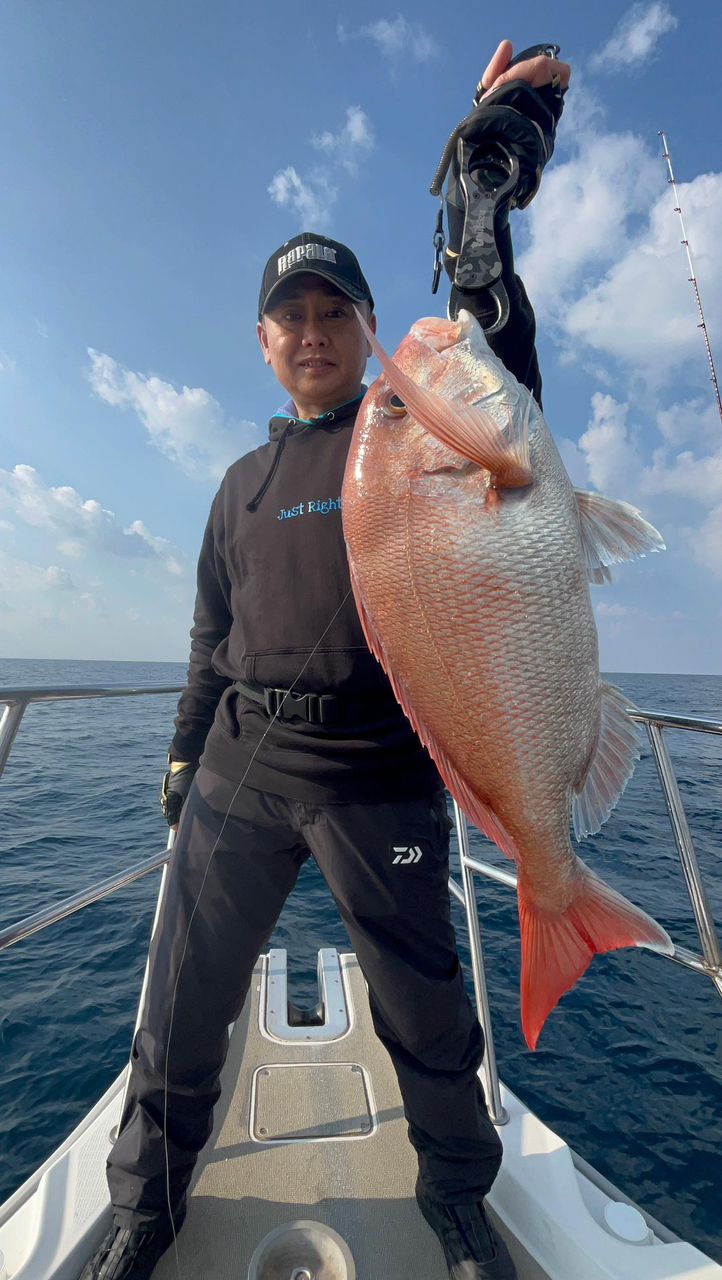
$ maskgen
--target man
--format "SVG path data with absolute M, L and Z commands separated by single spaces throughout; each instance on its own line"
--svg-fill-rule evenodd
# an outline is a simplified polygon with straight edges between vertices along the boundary
M 164 789 L 165 814 L 174 827 L 183 811 L 151 954 L 147 995 L 131 1058 L 131 1077 L 119 1134 L 107 1167 L 115 1226 L 81 1280 L 145 1280 L 183 1223 L 186 1191 L 198 1153 L 209 1136 L 229 1027 L 242 1008 L 258 954 L 264 949 L 304 860 L 313 853 L 336 900 L 368 984 L 375 1029 L 393 1060 L 419 1165 L 418 1203 L 443 1245 L 452 1280 L 510 1280 L 516 1275 L 508 1252 L 486 1217 L 482 1203 L 500 1165 L 501 1143 L 488 1117 L 478 1074 L 484 1039 L 465 990 L 449 916 L 448 821 L 439 775 L 396 703 L 386 677 L 366 646 L 351 593 L 341 525 L 341 483 L 369 349 L 354 314 L 355 303 L 375 329 L 372 294 L 355 256 L 342 243 L 304 232 L 273 253 L 263 274 L 257 333 L 264 356 L 291 399 L 270 422 L 270 441 L 229 468 L 213 504 L 200 556 L 188 686 L 181 698 Z M 530 58 L 506 73 L 512 46 L 503 41 L 483 78 L 503 116 L 483 114 L 482 129 L 530 100 L 537 117 L 527 134 L 544 155 L 524 177 L 534 185 L 549 154 L 570 68 L 548 57 Z M 499 236 L 511 317 L 493 344 L 510 368 L 539 397 L 533 315 L 513 268 L 507 230 Z M 418 845 L 424 854 L 411 875 L 397 876 L 389 852 L 395 844 Z M 457 292 L 452 305 L 480 309 L 478 298 Z M 554 111 L 545 106 L 544 87 L 554 85 Z M 512 107 L 497 92 L 512 81 Z M 541 90 L 532 102 L 524 86 Z

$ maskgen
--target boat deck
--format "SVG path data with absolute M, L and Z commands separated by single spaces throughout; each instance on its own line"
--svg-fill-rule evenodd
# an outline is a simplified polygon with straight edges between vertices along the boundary
M 449 1280 L 440 1245 L 418 1210 L 414 1195 L 416 1158 L 407 1137 L 402 1104 L 392 1063 L 373 1031 L 364 981 L 354 956 L 345 956 L 341 962 L 351 1027 L 342 1038 L 323 1043 L 278 1043 L 261 1033 L 262 964 L 257 969 L 244 1011 L 233 1032 L 213 1134 L 203 1153 L 192 1188 L 186 1224 L 178 1237 L 178 1261 L 183 1278 L 202 1275 L 205 1280 L 245 1279 L 255 1247 L 274 1227 L 304 1219 L 328 1225 L 348 1243 L 359 1280 L 411 1280 Z M 154 1271 L 154 1280 L 179 1280 L 173 1248 Z M 277 1274 L 291 1275 L 293 1266 Z

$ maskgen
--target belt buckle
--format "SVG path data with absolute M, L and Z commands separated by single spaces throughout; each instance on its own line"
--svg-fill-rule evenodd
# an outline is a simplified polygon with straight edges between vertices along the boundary
M 338 719 L 337 700 L 335 694 L 321 694 L 310 692 L 305 695 L 306 701 L 306 719 L 308 723 L 319 725 L 328 725 L 333 723 Z
M 338 708 L 337 699 L 334 694 L 323 694 L 318 697 L 319 713 L 319 723 L 326 725 L 335 723 L 338 719 Z
M 269 687 L 264 687 L 264 704 L 265 710 L 270 719 L 279 715 L 283 700 L 286 691 L 280 689 Z
M 266 712 L 271 719 L 275 718 L 287 721 L 297 718 L 309 721 L 311 717 L 309 706 L 309 699 L 315 698 L 316 694 L 306 694 L 296 693 L 292 690 L 280 688 L 264 687 L 264 703 Z
M 303 694 L 284 689 L 264 687 L 264 707 L 269 718 L 279 718 L 285 720 L 299 718 L 311 724 L 325 725 L 333 723 L 338 719 L 337 700 L 335 694 L 320 694 L 309 692 Z

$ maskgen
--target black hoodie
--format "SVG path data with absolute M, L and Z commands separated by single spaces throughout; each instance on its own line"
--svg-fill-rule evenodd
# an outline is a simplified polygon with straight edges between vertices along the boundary
M 171 756 L 174 760 L 197 761 L 235 782 L 245 777 L 249 787 L 312 802 L 404 798 L 427 793 L 440 785 L 437 770 L 394 699 L 385 673 L 366 645 L 350 585 L 341 518 L 341 486 L 360 398 L 308 424 L 281 413 L 270 420 L 269 441 L 229 467 L 213 503 L 198 562 L 198 584 L 187 687 L 180 699 Z M 233 680 L 299 692 L 335 693 L 345 713 L 342 723 L 331 728 L 278 718 L 271 727 L 264 709 L 232 688 Z M 540 383 L 534 347 L 534 318 L 519 280 L 511 288 L 512 316 L 492 345 L 513 373 L 540 399 Z

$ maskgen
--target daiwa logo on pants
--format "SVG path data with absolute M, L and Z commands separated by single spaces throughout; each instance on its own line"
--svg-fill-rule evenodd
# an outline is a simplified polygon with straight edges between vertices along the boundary
M 392 865 L 406 865 L 418 863 L 422 856 L 422 849 L 418 846 L 393 846 L 392 850 L 395 855 Z

